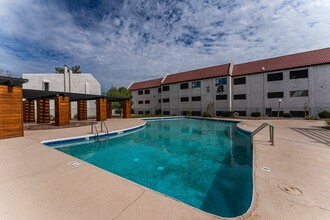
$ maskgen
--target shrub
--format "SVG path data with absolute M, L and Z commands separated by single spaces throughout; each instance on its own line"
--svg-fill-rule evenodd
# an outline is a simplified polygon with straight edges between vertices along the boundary
M 260 117 L 261 115 L 261 113 L 259 112 L 252 112 L 251 115 L 253 117 Z
M 208 112 L 203 112 L 202 115 L 202 117 L 212 117 L 212 114 Z
M 121 109 L 116 109 L 115 112 L 115 114 L 121 114 Z
M 155 115 L 161 115 L 162 114 L 162 110 L 161 109 L 157 109 L 155 113 L 157 114 Z
M 327 128 L 328 127 L 330 127 L 330 119 L 326 119 Z
M 284 118 L 291 118 L 292 116 L 293 115 L 289 112 L 285 113 L 283 115 Z
M 133 109 L 131 109 L 131 114 L 135 114 L 135 110 Z
M 330 118 L 330 112 L 325 110 L 320 112 L 319 111 L 318 116 L 321 118 Z
M 317 118 L 313 116 L 307 116 L 306 115 L 305 120 L 317 120 Z
M 220 116 L 227 117 L 233 117 L 234 116 L 234 112 L 232 111 L 224 111 L 220 113 Z

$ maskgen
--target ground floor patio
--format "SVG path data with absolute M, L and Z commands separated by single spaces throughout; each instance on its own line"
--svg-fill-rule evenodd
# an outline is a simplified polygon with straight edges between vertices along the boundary
M 206 213 L 103 170 L 51 148 L 43 146 L 40 141 L 86 135 L 90 134 L 90 125 L 81 127 L 49 130 L 29 130 L 24 132 L 24 137 L 0 140 L 0 219 L 127 219 L 222 219 Z M 264 122 L 269 122 L 275 126 L 275 146 L 270 146 L 267 128 L 256 135 L 254 141 L 254 199 L 249 212 L 237 219 L 330 219 L 330 130 L 323 129 L 324 121 L 286 120 L 244 120 L 237 125 L 243 129 L 252 131 Z M 143 125 L 144 121 L 137 119 L 120 119 L 113 118 L 106 121 L 108 129 L 112 131 Z M 78 162 L 78 166 L 69 166 L 72 161 Z M 270 169 L 261 169 L 263 167 Z

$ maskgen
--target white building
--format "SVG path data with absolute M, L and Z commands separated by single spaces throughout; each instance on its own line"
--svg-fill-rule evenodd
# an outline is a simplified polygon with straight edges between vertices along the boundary
M 166 75 L 163 79 L 152 80 L 131 84 L 128 89 L 132 91 L 134 103 L 132 107 L 138 114 L 154 114 L 157 110 L 165 115 L 183 115 L 187 114 L 200 115 L 205 112 L 209 104 L 214 104 L 214 110 L 213 114 L 219 116 L 224 111 L 233 111 L 237 112 L 242 116 L 249 115 L 253 112 L 259 112 L 264 116 L 276 116 L 279 110 L 280 113 L 289 112 L 296 116 L 304 116 L 304 106 L 307 106 L 311 115 L 315 115 L 320 111 L 330 108 L 330 48 L 317 50 L 262 60 L 234 65 L 232 64 L 227 64 L 179 73 Z
M 92 74 L 86 73 L 73 74 L 71 70 L 64 66 L 64 74 L 56 73 L 30 73 L 22 74 L 22 78 L 28 79 L 28 82 L 23 85 L 23 89 L 28 89 L 41 90 L 52 91 L 65 92 L 86 94 L 101 95 L 101 86 L 99 82 L 94 78 Z M 95 101 L 88 101 L 87 105 L 88 111 L 88 116 L 92 116 L 96 114 Z M 76 102 L 71 102 L 71 114 L 73 118 L 77 113 L 77 106 Z M 54 117 L 54 104 L 51 100 L 50 107 L 50 114 Z

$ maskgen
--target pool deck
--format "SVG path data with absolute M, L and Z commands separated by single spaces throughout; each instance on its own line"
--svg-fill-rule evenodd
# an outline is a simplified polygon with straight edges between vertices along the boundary
M 39 141 L 54 139 L 88 135 L 90 131 L 90 126 L 72 128 L 36 131 L 25 131 L 25 137 L 0 140 L 0 219 L 12 220 L 23 219 L 148 219 L 222 219 L 194 208 L 103 170 L 51 148 L 43 146 Z M 242 120 L 238 127 L 251 131 L 264 122 L 269 122 L 275 126 L 275 147 L 269 144 L 268 128 L 257 134 L 254 140 L 254 196 L 253 203 L 249 211 L 241 217 L 232 219 L 314 219 L 330 219 L 330 130 L 323 129 L 324 121 L 286 120 Z M 141 119 L 111 119 L 106 122 L 109 130 L 119 130 L 140 125 L 144 123 Z M 67 165 L 73 161 L 79 162 L 77 166 Z M 268 167 L 270 171 L 261 170 L 261 167 Z

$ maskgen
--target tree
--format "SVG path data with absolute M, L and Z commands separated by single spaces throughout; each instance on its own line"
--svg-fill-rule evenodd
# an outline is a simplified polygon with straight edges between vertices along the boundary
M 105 96 L 114 97 L 130 98 L 130 103 L 132 107 L 133 102 L 132 99 L 133 97 L 130 91 L 126 90 L 128 89 L 124 87 L 121 87 L 117 88 L 112 86 L 105 94 Z M 122 108 L 121 103 L 122 102 L 113 102 L 112 105 L 113 109 L 117 110 Z
M 0 69 L 0 75 L 2 76 L 13 77 L 14 75 L 11 71 L 7 70 Z
M 80 66 L 81 65 L 75 65 L 70 68 L 68 69 L 71 69 L 74 74 L 78 74 L 81 73 Z M 62 73 L 60 74 L 64 73 L 64 67 L 55 67 L 55 73 Z M 66 66 L 65 64 L 64 66 Z

